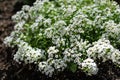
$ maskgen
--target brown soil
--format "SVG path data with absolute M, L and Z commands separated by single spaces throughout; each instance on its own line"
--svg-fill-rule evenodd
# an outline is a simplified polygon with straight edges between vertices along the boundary
M 66 70 L 63 72 L 59 73 L 59 74 L 54 76 L 51 78 L 48 77 L 42 74 L 38 71 L 37 70 L 36 66 L 32 64 L 27 65 L 23 64 L 19 64 L 17 63 L 13 60 L 13 56 L 15 53 L 17 49 L 15 46 L 14 48 L 6 47 L 3 43 L 3 41 L 6 36 L 8 36 L 13 29 L 14 24 L 11 19 L 11 16 L 16 13 L 16 11 L 20 10 L 23 3 L 21 2 L 17 2 L 17 0 L 0 0 L 0 80 L 120 80 L 120 68 L 116 67 L 111 61 L 109 61 L 100 65 L 99 66 L 99 71 L 97 75 L 93 76 L 89 76 L 85 75 L 85 73 L 78 71 L 80 72 L 73 73 Z

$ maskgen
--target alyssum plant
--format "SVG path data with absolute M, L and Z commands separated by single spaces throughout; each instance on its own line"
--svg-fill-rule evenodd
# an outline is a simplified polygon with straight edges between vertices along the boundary
M 66 69 L 71 70 L 73 73 L 77 70 L 82 70 L 87 73 L 86 74 L 90 75 L 94 75 L 98 73 L 98 69 L 97 65 L 95 60 L 102 59 L 102 63 L 108 60 L 110 60 L 116 65 L 120 65 L 120 53 L 119 49 L 120 43 L 120 9 L 119 5 L 115 2 L 110 0 L 49 0 L 37 0 L 32 7 L 27 5 L 23 6 L 22 10 L 18 12 L 12 17 L 16 24 L 14 27 L 14 31 L 9 36 L 5 38 L 4 43 L 11 47 L 15 46 L 16 45 L 18 46 L 18 50 L 14 56 L 14 60 L 15 60 L 20 63 L 23 62 L 27 64 L 29 63 L 33 63 L 37 65 L 38 65 L 38 70 L 47 75 L 51 77 L 52 75 L 57 73 Z

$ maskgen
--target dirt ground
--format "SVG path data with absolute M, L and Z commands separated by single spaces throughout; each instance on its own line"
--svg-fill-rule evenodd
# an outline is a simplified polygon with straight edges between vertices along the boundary
M 6 47 L 3 43 L 4 38 L 9 35 L 12 30 L 13 30 L 14 24 L 11 19 L 11 16 L 16 13 L 16 11 L 20 10 L 23 4 L 21 1 L 21 3 L 16 0 L 0 0 L 0 80 L 120 80 L 120 68 L 116 67 L 111 61 L 109 61 L 100 65 L 99 66 L 99 71 L 97 75 L 93 76 L 86 76 L 85 73 L 78 71 L 80 72 L 73 73 L 66 70 L 65 71 L 60 73 L 57 75 L 50 78 L 42 74 L 38 71 L 37 70 L 36 66 L 32 64 L 27 65 L 23 64 L 19 64 L 17 63 L 13 60 L 13 56 L 15 53 L 17 49 L 16 47 L 12 48 L 8 47 Z M 118 2 L 120 1 L 118 0 L 117 0 Z

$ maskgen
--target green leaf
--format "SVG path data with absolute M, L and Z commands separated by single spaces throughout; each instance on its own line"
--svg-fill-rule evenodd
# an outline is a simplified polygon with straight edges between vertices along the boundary
M 70 71 L 74 72 L 72 73 L 76 72 L 77 68 L 77 64 L 73 63 L 70 63 L 69 66 Z

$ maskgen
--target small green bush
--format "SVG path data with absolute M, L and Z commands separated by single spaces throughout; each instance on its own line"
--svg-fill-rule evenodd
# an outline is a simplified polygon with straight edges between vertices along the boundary
M 38 65 L 38 69 L 43 73 L 49 76 L 50 76 L 66 69 L 73 71 L 71 72 L 76 72 L 76 70 L 82 70 L 87 73 L 86 74 L 90 75 L 94 75 L 98 73 L 98 68 L 96 62 L 98 59 L 102 59 L 101 63 L 110 60 L 116 65 L 120 65 L 120 53 L 119 49 L 120 43 L 120 8 L 116 2 L 108 0 L 37 0 L 31 7 L 27 5 L 23 6 L 22 10 L 18 12 L 12 17 L 16 24 L 14 27 L 14 31 L 12 32 L 10 36 L 6 37 L 4 43 L 12 47 L 16 45 L 18 46 L 18 50 L 14 56 L 14 60 L 15 60 L 20 63 L 23 62 L 27 64 L 32 63 Z

